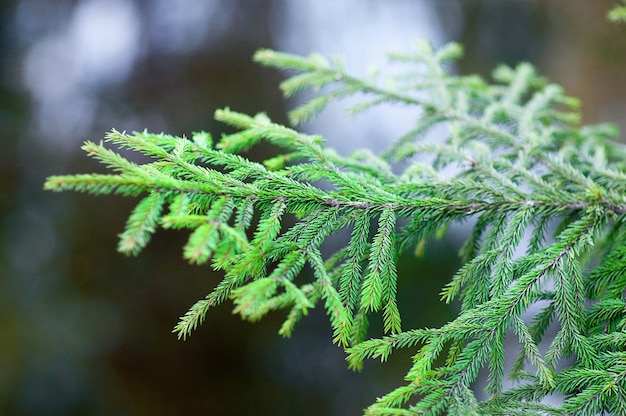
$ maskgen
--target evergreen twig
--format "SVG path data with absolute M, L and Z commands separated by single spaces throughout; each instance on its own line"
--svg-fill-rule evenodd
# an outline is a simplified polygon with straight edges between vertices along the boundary
M 415 126 L 379 157 L 364 150 L 344 157 L 325 146 L 322 139 L 273 122 L 263 113 L 253 117 L 225 109 L 216 111 L 215 118 L 240 130 L 222 137 L 215 146 L 209 133 L 194 133 L 191 140 L 162 134 L 109 132 L 104 143 L 85 142 L 83 150 L 112 169 L 115 174 L 54 176 L 47 179 L 45 189 L 143 196 L 129 218 L 117 249 L 131 255 L 142 250 L 158 227 L 192 230 L 182 255 L 192 263 L 210 265 L 225 272 L 223 281 L 184 315 L 174 330 L 184 339 L 203 321 L 209 309 L 231 297 L 240 316 L 253 321 L 276 309 L 290 310 L 279 333 L 289 337 L 297 321 L 320 302 L 327 311 L 336 343 L 346 348 L 350 367 L 358 369 L 367 358 L 387 359 L 397 348 L 414 350 L 414 363 L 405 376 L 407 383 L 382 397 L 365 412 L 372 415 L 458 414 L 565 415 L 626 414 L 626 339 L 626 248 L 625 229 L 626 150 L 614 141 L 616 129 L 606 126 L 579 126 L 578 101 L 564 95 L 562 89 L 539 76 L 529 64 L 495 69 L 493 84 L 476 77 L 448 75 L 444 64 L 461 56 L 461 46 L 452 43 L 438 50 L 419 40 L 413 53 L 390 55 L 390 61 L 411 69 L 383 83 L 359 79 L 346 72 L 341 61 L 314 55 L 305 58 L 262 49 L 254 59 L 271 67 L 296 72 L 280 85 L 286 97 L 309 89 L 319 94 L 290 114 L 295 124 L 308 120 L 333 100 L 353 96 L 364 97 L 353 113 L 384 102 L 417 108 Z M 461 251 L 464 264 L 441 291 L 445 302 L 461 299 L 458 317 L 439 328 L 402 330 L 397 293 L 397 258 L 401 251 L 418 247 L 439 236 L 450 224 L 475 218 L 473 229 Z M 259 165 L 237 154 L 265 140 L 284 149 L 284 153 Z M 331 235 L 349 229 L 350 242 L 324 258 L 321 247 Z M 505 367 L 506 336 L 518 339 L 520 351 L 511 371 Z M 149 155 L 151 162 L 137 165 L 115 152 L 109 144 Z M 487 400 L 480 402 L 472 388 L 482 367 L 488 371 Z M 368 319 L 380 313 L 386 336 L 367 340 Z M 429 132 L 437 125 L 448 133 L 440 140 L 430 141 Z M 565 397 L 559 406 L 546 405 L 542 400 L 558 393 Z M 434 155 L 433 164 L 417 161 L 417 154 Z M 405 160 L 403 172 L 395 172 L 391 165 L 396 161 Z M 505 389 L 506 377 L 518 383 Z M 300 273 L 309 264 L 312 276 Z M 549 337 L 549 326 L 557 333 Z

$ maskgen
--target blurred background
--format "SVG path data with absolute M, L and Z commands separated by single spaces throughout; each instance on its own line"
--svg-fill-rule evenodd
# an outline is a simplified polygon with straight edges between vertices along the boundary
M 233 316 L 229 302 L 210 312 L 204 324 L 186 341 L 179 341 L 171 332 L 179 317 L 221 279 L 206 267 L 189 266 L 181 259 L 186 233 L 160 231 L 145 251 L 133 259 L 116 252 L 117 238 L 135 201 L 115 196 L 100 197 L 42 192 L 42 184 L 48 175 L 104 171 L 78 148 L 84 140 L 100 140 L 107 130 L 144 130 L 181 135 L 204 129 L 217 136 L 223 128 L 212 120 L 213 111 L 224 106 L 247 113 L 266 112 L 277 122 L 286 122 L 286 113 L 296 102 L 282 100 L 277 87 L 283 74 L 254 65 L 250 56 L 260 47 L 305 54 L 315 51 L 345 56 L 350 70 L 361 75 L 372 65 L 382 65 L 384 51 L 406 51 L 416 37 L 426 36 L 437 46 L 453 39 L 466 45 L 466 58 L 453 70 L 487 76 L 497 63 L 531 62 L 569 93 L 582 99 L 585 123 L 612 121 L 626 128 L 626 27 L 608 23 L 604 17 L 614 1 L 450 0 L 299 0 L 5 0 L 0 3 L 0 415 L 357 415 L 380 395 L 401 384 L 413 351 L 400 352 L 386 365 L 369 361 L 360 375 L 347 370 L 343 352 L 333 345 L 324 311 L 317 311 L 302 322 L 290 340 L 276 335 L 283 315 L 277 313 L 254 325 Z M 458 240 L 453 237 L 430 246 L 424 259 L 403 258 L 399 267 L 404 328 L 440 325 L 453 316 L 454 308 L 438 302 L 439 290 L 455 270 Z M 351 120 L 334 107 L 304 129 L 324 135 L 342 154 L 361 147 L 381 149 L 415 122 L 410 113 L 385 108 Z M 270 157 L 272 149 L 257 148 L 250 158 Z

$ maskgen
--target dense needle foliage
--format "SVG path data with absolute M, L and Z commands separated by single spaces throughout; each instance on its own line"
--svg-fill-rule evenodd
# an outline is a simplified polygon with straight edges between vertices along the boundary
M 183 316 L 174 330 L 184 339 L 202 322 L 208 309 L 230 298 L 241 317 L 255 321 L 276 308 L 289 311 L 279 333 L 288 337 L 306 312 L 320 303 L 327 311 L 336 343 L 346 348 L 349 365 L 357 370 L 367 358 L 385 359 L 397 349 L 408 348 L 416 354 L 403 384 L 365 410 L 370 415 L 575 415 L 626 414 L 626 172 L 626 150 L 614 141 L 618 131 L 609 125 L 580 126 L 577 100 L 565 96 L 561 88 L 537 75 L 530 64 L 495 69 L 492 84 L 476 76 L 449 75 L 446 63 L 461 57 L 461 47 L 451 43 L 435 51 L 427 41 L 418 41 L 413 52 L 388 56 L 395 73 L 382 80 L 353 78 L 339 59 L 328 60 L 316 54 L 305 58 L 261 49 L 254 58 L 263 64 L 292 72 L 280 86 L 287 97 L 308 89 L 317 95 L 290 114 L 295 125 L 319 113 L 331 100 L 354 96 L 361 101 L 348 110 L 354 114 L 380 104 L 397 104 L 415 109 L 415 126 L 379 157 L 364 149 L 343 157 L 324 145 L 323 139 L 273 123 L 263 113 L 252 117 L 226 109 L 216 111 L 216 119 L 239 129 L 214 143 L 208 132 L 195 133 L 189 138 L 142 132 L 109 132 L 104 143 L 85 142 L 83 149 L 116 173 L 48 177 L 45 189 L 142 196 L 120 237 L 119 251 L 134 255 L 144 248 L 158 227 L 192 230 L 182 255 L 191 262 L 224 271 L 224 280 Z M 398 305 L 396 261 L 400 252 L 416 250 L 460 221 L 472 226 L 460 253 L 463 265 L 439 294 L 444 302 L 460 300 L 458 317 L 440 328 L 402 328 Z M 237 154 L 265 140 L 285 150 L 261 165 Z M 349 243 L 329 255 L 319 247 L 340 230 L 349 230 Z M 479 401 L 472 387 L 481 368 L 488 371 L 487 399 Z M 114 152 L 117 146 L 150 156 L 150 163 L 136 164 Z M 381 318 L 386 336 L 368 340 L 368 320 Z M 517 350 L 517 360 L 505 367 L 505 352 L 509 347 Z M 546 396 L 563 397 L 559 406 L 546 403 Z M 435 126 L 444 136 L 429 134 Z M 300 272 L 310 266 L 311 276 Z

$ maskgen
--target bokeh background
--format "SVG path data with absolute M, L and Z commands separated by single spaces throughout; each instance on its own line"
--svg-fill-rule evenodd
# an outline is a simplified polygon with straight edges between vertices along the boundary
M 342 351 L 333 345 L 324 311 L 316 311 L 302 322 L 291 340 L 276 335 L 283 315 L 276 313 L 256 325 L 240 321 L 228 303 L 210 312 L 203 326 L 187 342 L 179 341 L 171 331 L 178 319 L 196 300 L 205 296 L 220 279 L 206 267 L 189 266 L 181 259 L 186 233 L 160 231 L 142 255 L 129 259 L 116 252 L 117 237 L 135 201 L 114 196 L 102 197 L 42 192 L 42 184 L 48 175 L 103 171 L 79 149 L 82 140 L 100 140 L 108 129 L 143 130 L 181 135 L 204 129 L 218 136 L 222 128 L 211 119 L 215 109 L 227 106 L 246 113 L 266 112 L 277 122 L 286 122 L 286 112 L 297 103 L 281 99 L 277 86 L 283 74 L 254 65 L 249 58 L 260 47 L 305 54 L 315 51 L 343 54 L 354 73 L 365 73 L 371 64 L 381 64 L 384 51 L 408 49 L 416 36 L 427 36 L 436 46 L 453 39 L 466 45 L 466 57 L 453 71 L 487 75 L 496 64 L 530 61 L 571 95 L 582 98 L 585 123 L 612 121 L 626 128 L 626 27 L 608 23 L 604 17 L 614 1 L 560 0 L 543 1 L 521 0 L 358 0 L 5 0 L 0 3 L 0 415 L 357 415 L 378 396 L 401 384 L 413 351 L 399 352 L 387 365 L 369 361 L 360 375 L 347 370 Z M 405 328 L 440 325 L 452 316 L 454 307 L 439 304 L 438 291 L 455 269 L 459 236 L 429 246 L 426 257 L 401 259 L 401 307 Z M 384 109 L 352 120 L 335 107 L 304 128 L 324 135 L 342 153 L 361 147 L 381 149 L 414 122 L 410 113 Z M 250 157 L 268 157 L 274 149 L 260 147 Z

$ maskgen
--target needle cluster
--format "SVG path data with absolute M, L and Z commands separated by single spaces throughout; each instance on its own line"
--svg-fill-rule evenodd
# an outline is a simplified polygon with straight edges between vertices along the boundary
M 385 359 L 399 347 L 414 350 L 414 360 L 406 375 L 406 384 L 386 394 L 365 411 L 370 415 L 569 415 L 626 414 L 626 150 L 614 141 L 618 132 L 610 125 L 580 126 L 579 102 L 565 95 L 560 87 L 539 76 L 530 64 L 497 68 L 490 83 L 477 76 L 451 75 L 447 69 L 463 52 L 454 42 L 435 51 L 427 41 L 418 41 L 411 53 L 388 55 L 395 74 L 362 79 L 349 74 L 339 58 L 329 60 L 319 55 L 301 57 L 261 49 L 254 60 L 291 73 L 281 86 L 286 98 L 308 89 L 316 96 L 290 114 L 294 126 L 311 118 L 333 100 L 356 96 L 359 102 L 348 110 L 356 114 L 380 103 L 415 108 L 415 126 L 379 156 L 365 149 L 343 157 L 325 145 L 323 139 L 272 122 L 265 114 L 249 116 L 226 109 L 216 111 L 215 118 L 239 130 L 216 141 L 206 132 L 195 133 L 189 138 L 143 132 L 109 132 L 104 143 L 85 142 L 84 151 L 112 169 L 113 173 L 49 177 L 44 188 L 141 197 L 120 236 L 119 251 L 134 255 L 143 250 L 158 227 L 191 230 L 182 255 L 193 264 L 206 264 L 224 272 L 224 279 L 182 317 L 174 332 L 184 339 L 202 322 L 209 309 L 231 298 L 235 311 L 247 320 L 257 320 L 277 308 L 289 310 L 279 333 L 289 337 L 298 321 L 319 304 L 327 311 L 335 342 L 346 349 L 349 366 L 358 370 L 366 358 Z M 439 328 L 403 328 L 397 299 L 397 259 L 402 252 L 415 250 L 461 221 L 472 228 L 461 250 L 462 266 L 440 293 L 443 302 L 459 301 L 458 317 Z M 285 151 L 263 163 L 252 162 L 239 154 L 262 142 L 272 143 Z M 333 234 L 348 231 L 350 242 L 330 253 L 320 248 Z M 134 164 L 113 149 L 128 149 L 149 156 L 149 163 Z M 368 339 L 368 320 L 382 319 L 385 337 Z M 479 394 L 472 388 L 482 368 L 488 373 L 488 386 Z M 515 363 L 505 362 L 505 350 L 517 349 Z M 547 396 L 563 398 L 558 405 L 546 403 Z M 429 133 L 436 127 L 441 137 Z

